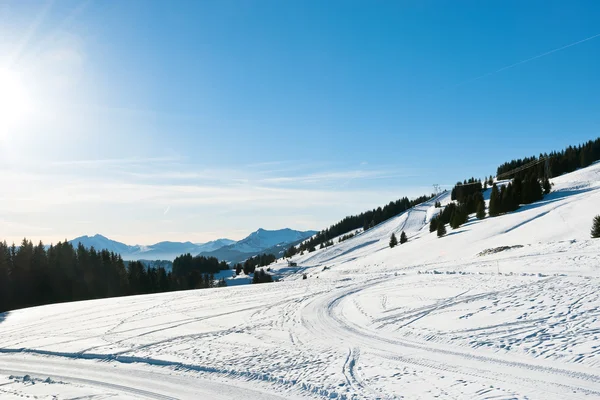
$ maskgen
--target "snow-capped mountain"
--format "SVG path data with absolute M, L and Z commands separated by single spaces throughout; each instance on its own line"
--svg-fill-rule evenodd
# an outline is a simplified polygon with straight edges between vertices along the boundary
M 282 256 L 285 249 L 291 245 L 294 245 L 314 235 L 317 231 L 298 231 L 287 228 L 278 230 L 266 230 L 261 228 L 251 234 L 245 238 L 237 242 L 210 252 L 202 252 L 201 255 L 208 256 L 212 256 L 230 263 L 237 263 L 255 255 L 263 253 L 274 254 L 279 257 Z
M 97 250 L 105 249 L 115 253 L 121 254 L 125 259 L 125 255 L 135 252 L 140 250 L 140 246 L 130 246 L 123 243 L 112 240 L 100 234 L 97 234 L 93 236 L 82 236 L 69 241 L 73 246 L 77 247 L 81 243 L 84 247 L 89 248 L 93 247 Z
M 165 241 L 150 245 L 129 245 L 112 240 L 100 234 L 92 236 L 82 236 L 70 241 L 75 247 L 80 243 L 88 248 L 93 246 L 96 249 L 105 249 L 120 254 L 126 260 L 136 260 L 140 259 L 153 260 L 168 260 L 172 261 L 175 257 L 185 253 L 196 254 L 207 251 L 213 251 L 236 242 L 229 239 L 219 239 L 205 243 L 196 244 L 191 242 L 175 242 Z
M 181 254 L 203 255 L 216 257 L 220 260 L 225 260 L 231 262 L 237 262 L 242 261 L 254 255 L 265 252 L 281 255 L 286 248 L 315 234 L 315 231 L 298 231 L 287 228 L 278 230 L 271 230 L 259 229 L 240 241 L 236 241 L 229 239 L 219 239 L 205 243 L 179 242 L 164 241 L 151 245 L 130 245 L 112 240 L 100 234 L 92 236 L 82 236 L 69 241 L 75 246 L 80 243 L 88 248 L 93 247 L 98 250 L 105 249 L 120 254 L 124 260 L 167 260 L 171 261 Z
M 232 249 L 245 253 L 261 251 L 279 244 L 287 244 L 308 238 L 316 233 L 315 231 L 297 231 L 287 228 L 286 229 L 274 230 L 271 231 L 263 229 L 259 229 L 243 239 L 231 245 Z

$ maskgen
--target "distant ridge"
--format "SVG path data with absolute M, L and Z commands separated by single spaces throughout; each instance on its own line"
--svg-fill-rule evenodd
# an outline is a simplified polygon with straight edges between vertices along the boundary
M 204 252 L 200 255 L 215 257 L 233 264 L 243 261 L 255 255 L 264 253 L 273 254 L 279 257 L 282 256 L 284 251 L 291 245 L 295 245 L 317 233 L 317 231 L 298 231 L 287 228 L 286 229 L 272 230 L 259 229 L 243 239 L 237 242 L 210 252 Z
M 151 260 L 166 260 L 171 261 L 176 257 L 184 253 L 198 254 L 204 251 L 211 251 L 236 242 L 229 239 L 219 239 L 205 243 L 197 244 L 190 242 L 175 242 L 165 241 L 150 245 L 129 245 L 112 240 L 100 234 L 92 236 L 82 236 L 69 241 L 71 243 L 76 246 L 80 243 L 87 248 L 93 247 L 98 250 L 105 249 L 120 254 L 126 260 L 136 260 L 140 259 Z
M 212 256 L 233 263 L 241 261 L 260 253 L 267 252 L 280 256 L 286 248 L 315 234 L 317 231 L 298 231 L 287 228 L 278 230 L 266 230 L 261 228 L 239 241 L 223 238 L 205 243 L 179 242 L 164 241 L 151 245 L 128 245 L 108 238 L 100 234 L 96 234 L 92 236 L 81 236 L 68 241 L 76 247 L 81 243 L 86 248 L 93 247 L 98 250 L 106 249 L 121 255 L 124 260 L 163 260 L 172 261 L 179 255 L 186 254 Z

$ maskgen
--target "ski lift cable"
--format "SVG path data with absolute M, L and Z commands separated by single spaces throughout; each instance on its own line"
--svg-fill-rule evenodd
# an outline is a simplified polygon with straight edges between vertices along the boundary
M 527 169 L 537 165 L 550 159 L 550 157 L 544 157 L 537 160 L 531 162 L 522 166 L 509 171 L 505 172 L 501 174 L 497 175 L 496 179 L 498 180 L 503 178 L 504 177 L 509 176 Z

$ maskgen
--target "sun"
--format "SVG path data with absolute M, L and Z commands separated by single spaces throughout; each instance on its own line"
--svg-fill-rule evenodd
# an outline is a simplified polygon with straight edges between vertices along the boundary
M 13 128 L 22 123 L 25 122 L 32 108 L 32 104 L 28 94 L 27 90 L 18 73 L 14 71 L 0 67 L 0 136 L 10 134 L 7 129 Z

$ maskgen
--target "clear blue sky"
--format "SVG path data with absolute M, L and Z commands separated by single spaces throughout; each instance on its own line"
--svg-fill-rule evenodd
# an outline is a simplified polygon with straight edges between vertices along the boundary
M 580 142 L 600 136 L 600 36 L 600 3 L 593 1 L 386 1 L 151 1 L 101 0 L 19 1 L 0 1 L 0 72 L 0 80 L 18 81 L 0 103 L 5 122 L 0 128 L 0 172 L 15 189 L 0 198 L 0 235 L 12 241 L 24 236 L 50 241 L 98 232 L 132 244 L 168 240 L 204 241 L 221 236 L 239 238 L 258 228 L 320 229 L 344 216 L 400 198 L 431 192 L 433 183 L 448 185 L 467 177 L 493 174 L 498 163 Z

